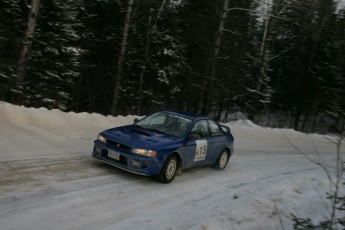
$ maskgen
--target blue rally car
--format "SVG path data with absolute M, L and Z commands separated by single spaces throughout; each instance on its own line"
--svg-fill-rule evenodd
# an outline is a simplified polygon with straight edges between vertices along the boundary
M 164 183 L 170 183 L 174 178 L 177 172 L 181 172 L 182 169 L 199 166 L 211 165 L 219 169 L 225 169 L 229 159 L 233 152 L 233 147 L 234 139 L 230 131 L 229 127 L 218 124 L 215 121 L 208 117 L 186 112 L 160 111 L 152 114 L 130 125 L 109 129 L 100 133 L 94 143 L 93 157 L 116 167 L 135 173 L 143 175 L 153 175 L 157 176 L 158 180 Z

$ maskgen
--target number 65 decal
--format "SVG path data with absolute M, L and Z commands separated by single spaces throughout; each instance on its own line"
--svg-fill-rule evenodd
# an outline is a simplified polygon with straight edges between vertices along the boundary
M 207 152 L 207 149 L 208 145 L 207 140 L 196 140 L 195 143 L 196 141 L 196 146 L 194 162 L 199 161 L 205 160 Z

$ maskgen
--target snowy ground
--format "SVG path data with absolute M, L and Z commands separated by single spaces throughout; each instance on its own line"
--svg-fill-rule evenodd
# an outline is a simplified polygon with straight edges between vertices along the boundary
M 135 117 L 106 117 L 97 114 L 77 113 L 65 113 L 55 110 L 25 108 L 0 102 L 0 230 L 31 230 L 80 229 L 84 230 L 95 229 L 168 229 L 172 230 L 195 229 L 292 229 L 292 222 L 289 218 L 291 212 L 300 217 L 309 217 L 318 222 L 328 216 L 328 202 L 324 197 L 329 188 L 329 183 L 323 170 L 299 154 L 285 139 L 284 134 L 297 146 L 311 157 L 317 157 L 313 145 L 315 145 L 322 159 L 330 166 L 335 158 L 335 145 L 329 142 L 323 135 L 308 135 L 290 130 L 262 128 L 243 121 L 229 124 L 235 138 L 235 153 L 225 171 L 218 171 L 208 167 L 186 170 L 170 184 L 161 184 L 150 178 L 136 175 L 123 171 L 94 160 L 91 156 L 93 141 L 99 131 L 112 127 L 131 123 Z

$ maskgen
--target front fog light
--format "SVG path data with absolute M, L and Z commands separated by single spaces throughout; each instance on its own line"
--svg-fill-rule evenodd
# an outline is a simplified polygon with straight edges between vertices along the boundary
M 95 148 L 95 153 L 96 151 L 99 155 L 101 153 L 102 149 L 95 145 L 94 150 Z
M 141 166 L 141 162 L 133 159 L 130 160 L 132 166 L 135 167 L 140 167 Z

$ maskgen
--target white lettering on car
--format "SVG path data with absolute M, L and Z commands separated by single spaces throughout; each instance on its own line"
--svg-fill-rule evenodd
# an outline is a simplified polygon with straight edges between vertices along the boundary
M 196 146 L 194 162 L 205 160 L 207 152 L 208 145 L 207 140 L 196 140 L 195 143 L 196 141 Z

